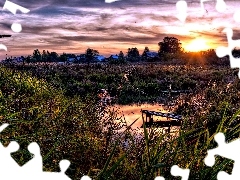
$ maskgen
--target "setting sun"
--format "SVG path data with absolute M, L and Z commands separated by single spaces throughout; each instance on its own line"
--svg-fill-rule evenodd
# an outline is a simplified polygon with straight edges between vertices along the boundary
M 203 39 L 195 39 L 192 41 L 187 45 L 186 45 L 185 49 L 188 51 L 190 51 L 195 52 L 209 49 L 209 46 L 207 45 L 205 40 Z

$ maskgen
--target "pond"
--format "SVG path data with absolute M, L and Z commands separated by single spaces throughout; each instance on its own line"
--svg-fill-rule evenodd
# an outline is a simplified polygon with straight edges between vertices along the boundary
M 138 120 L 130 127 L 134 130 L 136 130 L 140 133 L 144 132 L 143 131 L 143 128 L 139 128 L 143 125 L 143 122 L 141 110 L 145 110 L 161 112 L 166 113 L 171 112 L 173 111 L 173 107 L 169 108 L 166 107 L 162 104 L 149 104 L 145 103 L 147 104 L 143 104 L 139 105 L 138 104 L 130 105 L 116 105 L 111 108 L 116 109 L 118 109 L 119 112 L 118 117 L 121 117 L 125 119 L 127 124 L 127 126 L 130 126 L 137 118 Z M 176 134 L 176 131 L 180 128 L 176 127 L 172 127 L 171 130 L 171 135 L 172 133 Z M 160 117 L 154 116 L 154 120 L 166 120 L 166 117 Z M 157 128 L 160 130 L 164 132 L 169 128 Z M 145 119 L 145 116 L 144 117 Z

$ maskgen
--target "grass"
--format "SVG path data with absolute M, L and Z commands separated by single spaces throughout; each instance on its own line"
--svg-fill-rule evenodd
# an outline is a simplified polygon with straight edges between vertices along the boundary
M 71 164 L 66 174 L 73 179 L 78 179 L 82 176 L 87 174 L 95 179 L 129 179 L 133 180 L 138 179 L 144 180 L 153 179 L 157 176 L 161 175 L 168 179 L 174 179 L 170 172 L 171 167 L 176 164 L 183 168 L 187 168 L 191 169 L 189 179 L 216 179 L 217 173 L 221 170 L 231 173 L 233 161 L 222 157 L 216 157 L 216 164 L 211 168 L 207 167 L 203 161 L 207 154 L 207 150 L 217 147 L 214 137 L 217 132 L 223 132 L 226 136 L 228 142 L 240 137 L 239 136 L 240 126 L 238 122 L 239 108 L 238 94 L 239 80 L 234 80 L 229 88 L 224 82 L 218 81 L 218 87 L 211 84 L 186 96 L 182 96 L 177 99 L 178 107 L 175 111 L 185 115 L 184 124 L 181 129 L 178 137 L 173 137 L 168 134 L 164 134 L 156 129 L 143 127 L 144 133 L 142 138 L 138 138 L 136 131 L 130 128 L 131 125 L 127 127 L 123 119 L 117 117 L 118 111 L 101 106 L 95 96 L 90 93 L 84 98 L 75 94 L 73 97 L 67 97 L 63 82 L 55 80 L 61 85 L 58 87 L 43 77 L 40 78 L 32 75 L 29 71 L 20 71 L 4 67 L 0 67 L 0 105 L 1 119 L 2 123 L 10 123 L 9 127 L 1 133 L 1 141 L 6 147 L 12 139 L 20 144 L 20 150 L 12 155 L 17 162 L 22 165 L 32 158 L 26 147 L 32 142 L 36 142 L 40 145 L 43 158 L 43 168 L 47 171 L 59 171 L 59 161 L 63 159 L 69 159 Z M 200 72 L 198 76 L 202 75 L 201 79 L 208 78 L 205 72 Z M 125 128 L 121 135 L 116 132 L 121 128 Z M 128 141 L 128 148 L 122 146 L 124 141 Z M 211 74 L 210 71 L 217 72 L 213 69 L 206 72 Z M 165 70 L 170 72 L 172 67 Z M 202 114 L 203 110 L 206 114 Z
M 209 82 L 215 82 L 218 84 L 229 80 L 226 78 L 234 78 L 234 74 L 235 72 L 228 67 L 222 66 L 203 66 L 205 67 L 186 65 L 168 65 L 154 64 L 148 63 L 150 64 L 134 64 L 120 65 L 98 64 L 92 64 L 87 72 L 87 66 L 83 64 L 64 65 L 57 65 L 31 64 L 23 66 L 21 65 L 11 65 L 10 68 L 20 71 L 30 73 L 31 76 L 43 79 L 58 89 L 62 89 L 65 96 L 72 97 L 76 95 L 83 97 L 97 95 L 99 89 L 106 89 L 109 93 L 111 97 L 116 97 L 114 102 L 118 104 L 129 104 L 159 101 L 158 99 L 163 99 L 165 95 L 161 92 L 168 90 L 170 83 L 172 90 L 190 90 L 195 91 L 199 89 L 207 88 Z

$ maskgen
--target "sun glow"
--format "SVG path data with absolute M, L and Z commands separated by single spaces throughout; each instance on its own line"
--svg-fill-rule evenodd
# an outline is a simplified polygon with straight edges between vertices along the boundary
M 194 39 L 194 40 L 190 42 L 190 43 L 185 46 L 185 49 L 188 51 L 194 52 L 203 51 L 211 48 L 207 45 L 206 40 L 202 39 Z

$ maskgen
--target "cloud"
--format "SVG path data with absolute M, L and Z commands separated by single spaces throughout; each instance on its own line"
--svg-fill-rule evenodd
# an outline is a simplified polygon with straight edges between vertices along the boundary
M 12 38 L 1 40 L 5 42 L 11 52 L 10 54 L 16 52 L 32 53 L 33 48 L 46 49 L 63 52 L 72 51 L 80 52 L 90 46 L 94 47 L 104 53 L 118 53 L 122 48 L 126 49 L 129 47 L 136 46 L 143 49 L 146 46 L 158 48 L 157 43 L 162 40 L 165 36 L 173 36 L 179 39 L 183 42 L 187 42 L 196 37 L 202 37 L 206 38 L 214 44 L 222 43 L 226 43 L 226 35 L 220 31 L 226 26 L 231 26 L 234 30 L 234 38 L 238 39 L 240 36 L 238 29 L 238 25 L 233 20 L 233 14 L 236 9 L 238 3 L 231 1 L 225 1 L 229 7 L 227 11 L 221 14 L 214 9 L 216 1 L 207 2 L 203 3 L 209 12 L 204 15 L 199 14 L 200 6 L 199 0 L 187 1 L 188 5 L 188 16 L 185 23 L 181 23 L 177 18 L 176 5 L 175 7 L 176 0 L 123 0 L 112 3 L 107 3 L 103 0 L 45 0 L 41 1 L 25 0 L 13 0 L 11 1 L 26 8 L 30 9 L 30 13 L 26 14 L 19 13 L 15 16 L 7 11 L 1 11 L 0 22 L 1 33 L 5 33 L 12 34 Z M 11 31 L 11 23 L 18 22 L 22 24 L 23 29 L 21 33 L 15 33 Z
M 41 1 L 29 0 L 8 0 L 16 4 L 31 10 L 36 9 L 41 7 L 46 6 L 46 5 L 48 1 L 46 0 Z M 5 1 L 1 1 L 0 3 L 0 7 L 1 6 L 3 7 L 5 3 Z
M 109 3 L 105 3 L 105 0 L 70 0 L 72 1 L 66 0 L 44 0 L 40 1 L 30 0 L 12 0 L 10 1 L 30 9 L 34 9 L 43 7 L 47 6 L 58 7 L 83 7 L 102 8 L 111 8 L 115 7 L 122 8 L 136 6 L 147 6 L 151 5 L 160 6 L 166 6 L 170 5 L 175 6 L 176 0 L 134 0 L 136 1 L 130 0 L 120 0 L 115 2 Z M 3 6 L 4 2 L 1 2 L 2 7 Z M 195 2 L 193 1 L 198 2 L 197 0 L 192 1 Z

